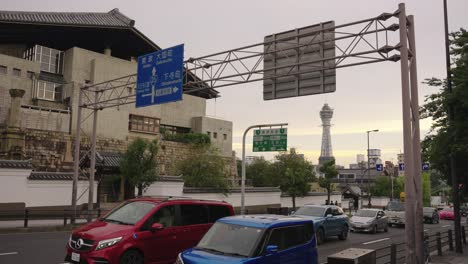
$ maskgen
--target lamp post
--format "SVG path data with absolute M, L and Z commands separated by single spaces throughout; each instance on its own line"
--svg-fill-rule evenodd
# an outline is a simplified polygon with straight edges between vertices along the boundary
M 367 135 L 367 152 L 368 176 L 368 191 L 367 189 L 368 197 L 368 206 L 369 208 L 371 207 L 371 203 L 370 186 L 370 147 L 369 134 L 372 132 L 376 132 L 380 131 L 377 129 L 372 130 L 366 131 Z

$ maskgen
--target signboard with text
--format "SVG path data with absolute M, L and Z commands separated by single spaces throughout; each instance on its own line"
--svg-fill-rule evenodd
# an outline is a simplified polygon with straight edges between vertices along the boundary
M 142 107 L 183 100 L 182 99 L 183 89 L 183 60 L 184 44 L 173 47 L 138 57 L 137 83 L 136 94 L 136 107 Z
M 274 128 L 272 129 L 264 129 L 254 130 L 253 143 L 253 152 L 257 152 L 280 151 L 287 151 L 287 128 Z

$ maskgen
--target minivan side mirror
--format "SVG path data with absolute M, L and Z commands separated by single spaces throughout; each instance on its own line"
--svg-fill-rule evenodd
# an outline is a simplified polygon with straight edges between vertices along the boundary
M 163 225 L 160 223 L 153 223 L 151 227 L 151 231 L 155 231 L 164 229 L 164 225 Z
M 276 245 L 268 245 L 266 248 L 266 253 L 267 255 L 276 254 L 278 251 L 278 246 Z

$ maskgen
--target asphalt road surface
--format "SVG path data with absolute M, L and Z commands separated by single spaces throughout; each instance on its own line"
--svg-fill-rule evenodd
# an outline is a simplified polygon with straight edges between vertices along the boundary
M 20 264 L 24 263 L 33 264 L 57 264 L 64 263 L 65 250 L 65 246 L 69 237 L 70 232 L 45 232 L 43 233 L 5 234 L 0 234 L 0 264 Z M 388 232 L 380 232 L 376 234 L 358 233 L 350 233 L 348 239 L 344 241 L 339 240 L 336 238 L 332 238 L 323 244 L 319 246 L 319 263 L 323 263 L 327 261 L 327 256 L 352 247 L 357 248 L 364 248 L 375 249 L 387 247 L 392 243 L 397 243 L 404 242 L 404 228 L 395 227 L 391 227 Z M 446 221 L 442 220 L 440 224 L 434 225 L 425 225 L 425 229 L 431 234 L 449 229 L 453 229 L 453 221 Z

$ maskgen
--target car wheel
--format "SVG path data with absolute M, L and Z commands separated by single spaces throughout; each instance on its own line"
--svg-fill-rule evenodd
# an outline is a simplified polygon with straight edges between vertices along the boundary
M 323 228 L 319 228 L 316 233 L 317 244 L 319 245 L 323 244 L 325 239 L 324 234 Z
M 120 260 L 120 264 L 143 264 L 144 262 L 143 255 L 137 251 L 135 250 L 128 250 L 121 256 Z
M 348 227 L 346 226 L 345 225 L 341 233 L 338 237 L 340 240 L 346 240 L 348 236 Z
M 377 227 L 378 226 L 374 225 L 372 231 L 370 231 L 374 234 L 378 233 L 377 232 Z

